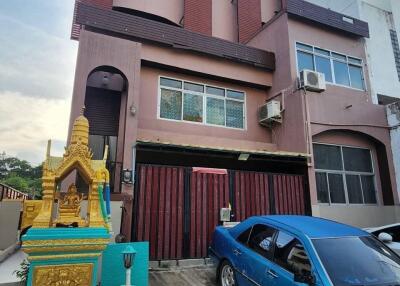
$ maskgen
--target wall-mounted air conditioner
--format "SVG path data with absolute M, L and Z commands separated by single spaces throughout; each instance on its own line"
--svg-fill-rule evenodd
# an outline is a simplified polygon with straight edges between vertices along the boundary
M 321 92 L 325 90 L 326 89 L 325 78 L 324 74 L 310 70 L 305 69 L 300 72 L 300 87 L 312 91 Z
M 281 106 L 280 101 L 274 100 L 269 101 L 260 107 L 258 113 L 259 119 L 259 123 L 262 125 L 268 124 L 272 121 L 276 121 L 280 122 L 281 118 Z

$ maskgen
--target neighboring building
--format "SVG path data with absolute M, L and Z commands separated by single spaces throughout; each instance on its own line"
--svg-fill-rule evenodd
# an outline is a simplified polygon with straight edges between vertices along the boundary
M 367 23 L 300 0 L 271 1 L 265 0 L 172 0 L 168 1 L 144 0 L 78 0 L 71 37 L 79 40 L 79 46 L 71 113 L 71 124 L 85 105 L 85 114 L 90 123 L 90 144 L 94 157 L 102 158 L 105 146 L 109 146 L 108 165 L 112 173 L 113 191 L 112 200 L 123 201 L 122 233 L 132 240 L 149 240 L 151 259 L 167 259 L 205 257 L 213 229 L 219 221 L 220 207 L 231 207 L 235 221 L 257 214 L 310 214 L 331 218 L 361 226 L 370 226 L 393 222 L 397 219 L 395 205 L 399 205 L 388 124 L 384 106 L 372 105 L 364 40 L 370 36 Z M 297 77 L 302 69 L 316 70 L 325 74 L 326 90 L 320 93 L 299 89 Z M 259 107 L 272 100 L 279 101 L 281 117 L 259 125 Z M 134 184 L 130 183 L 130 171 L 134 172 Z M 85 184 L 78 175 L 77 184 Z

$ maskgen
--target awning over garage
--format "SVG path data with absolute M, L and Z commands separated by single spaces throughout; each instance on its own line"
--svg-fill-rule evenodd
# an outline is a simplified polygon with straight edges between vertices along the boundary
M 137 144 L 144 146 L 162 146 L 176 148 L 182 148 L 192 150 L 215 151 L 220 152 L 241 154 L 243 153 L 257 155 L 277 157 L 286 157 L 299 158 L 303 159 L 311 157 L 311 155 L 306 153 L 302 153 L 282 151 L 273 151 L 250 149 L 246 149 L 228 148 L 216 146 L 193 145 L 187 144 L 179 144 L 168 142 L 155 141 L 145 140 L 142 139 L 137 141 Z

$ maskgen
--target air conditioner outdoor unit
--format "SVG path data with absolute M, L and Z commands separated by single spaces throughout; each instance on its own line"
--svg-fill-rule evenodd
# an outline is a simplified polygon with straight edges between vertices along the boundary
M 272 121 L 276 121 L 280 122 L 281 118 L 281 108 L 280 101 L 275 100 L 271 100 L 266 103 L 259 108 L 259 124 L 264 125 L 271 122 Z
M 326 89 L 325 78 L 324 74 L 310 70 L 305 69 L 300 72 L 300 87 L 312 91 L 321 92 L 325 90 Z

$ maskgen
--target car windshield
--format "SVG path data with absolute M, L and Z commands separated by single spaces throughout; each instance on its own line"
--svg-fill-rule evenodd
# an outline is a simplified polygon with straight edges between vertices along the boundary
M 334 285 L 337 286 L 343 286 L 352 285 L 365 286 L 399 285 L 400 281 L 400 258 L 391 251 L 382 243 L 375 238 L 366 236 L 367 237 L 349 237 L 322 239 L 314 239 L 313 243 L 320 258 Z

